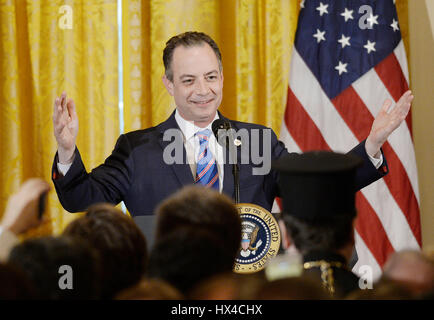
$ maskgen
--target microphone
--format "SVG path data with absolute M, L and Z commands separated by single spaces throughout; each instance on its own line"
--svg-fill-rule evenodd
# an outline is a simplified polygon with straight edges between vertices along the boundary
M 234 134 L 235 130 L 232 127 L 230 122 L 226 119 L 216 119 L 212 124 L 212 129 L 213 133 L 217 140 L 217 141 L 222 147 L 227 149 L 231 158 L 231 163 L 237 163 L 236 151 L 236 147 L 241 145 L 241 141 L 235 139 Z
M 235 147 L 241 146 L 242 142 L 238 139 L 235 139 L 234 135 L 234 131 L 231 125 L 230 121 L 229 121 L 225 119 L 216 119 L 212 124 L 212 129 L 213 133 L 217 140 L 217 141 L 221 146 L 225 147 L 230 147 L 233 145 L 237 146 Z M 230 143 L 225 145 L 224 140 L 223 142 L 222 136 L 226 136 L 226 143 Z M 219 135 L 219 130 L 224 130 L 221 135 Z
M 231 125 L 230 121 L 226 119 L 216 119 L 212 124 L 212 130 L 215 137 L 218 143 L 229 151 L 229 155 L 231 159 L 231 163 L 233 164 L 233 169 L 232 171 L 234 179 L 234 185 L 235 203 L 239 203 L 240 199 L 239 194 L 239 166 L 237 162 L 237 153 L 236 147 L 242 144 L 238 139 L 234 139 L 234 130 Z M 227 139 L 221 139 L 223 135 Z
M 225 133 L 227 133 L 227 130 L 231 129 L 232 127 L 229 121 L 225 119 L 216 119 L 212 124 L 212 129 L 213 133 L 216 138 L 218 143 L 224 147 L 225 146 L 222 140 L 223 139 L 219 139 L 219 133 L 218 135 L 219 130 L 225 130 Z M 233 132 L 229 132 L 230 135 Z M 230 138 L 232 137 L 227 137 Z

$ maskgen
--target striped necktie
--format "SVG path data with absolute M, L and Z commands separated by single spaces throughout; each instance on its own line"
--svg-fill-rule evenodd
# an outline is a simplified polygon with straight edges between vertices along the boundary
M 209 149 L 209 139 L 211 134 L 211 130 L 206 129 L 196 133 L 196 135 L 199 139 L 200 146 L 199 151 L 199 155 L 197 161 L 197 166 L 195 183 L 209 187 L 219 190 L 219 176 L 215 159 Z

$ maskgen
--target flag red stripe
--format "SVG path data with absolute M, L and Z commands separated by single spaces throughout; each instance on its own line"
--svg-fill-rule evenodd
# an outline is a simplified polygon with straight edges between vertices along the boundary
M 330 150 L 330 148 L 324 139 L 320 131 L 292 91 L 290 87 L 288 87 L 287 105 L 286 106 L 284 118 L 286 126 L 294 140 L 298 143 L 300 142 L 299 146 L 304 152 L 310 150 Z
M 360 191 L 356 195 L 356 205 L 358 212 L 355 228 L 381 267 L 383 266 L 390 254 L 394 252 L 394 249 L 375 211 Z
M 383 178 L 397 204 L 406 217 L 409 225 L 417 241 L 421 246 L 421 234 L 419 216 L 419 206 L 408 176 L 402 163 L 397 155 L 388 142 L 386 141 L 382 148 L 387 160 L 390 172 Z M 331 100 L 337 110 L 359 141 L 363 140 L 367 137 L 374 118 L 356 92 L 352 86 L 350 86 L 338 96 Z M 351 102 L 351 107 L 348 106 Z
M 350 86 L 342 92 L 337 96 L 330 100 L 335 107 L 347 125 L 359 141 L 366 139 L 369 134 L 374 118 L 370 112 L 366 107 L 352 86 Z
M 394 53 L 392 53 L 378 64 L 375 67 L 376 72 L 395 101 L 397 102 L 403 93 L 409 89 L 405 76 L 397 59 Z M 412 137 L 412 129 L 411 112 L 409 112 L 406 118 L 406 122 L 411 135 Z
M 388 142 L 383 145 L 383 151 L 387 159 L 390 173 L 383 178 L 387 185 L 391 193 L 401 210 L 404 214 L 415 237 L 420 247 L 422 246 L 420 220 L 420 208 L 406 172 L 400 160 Z

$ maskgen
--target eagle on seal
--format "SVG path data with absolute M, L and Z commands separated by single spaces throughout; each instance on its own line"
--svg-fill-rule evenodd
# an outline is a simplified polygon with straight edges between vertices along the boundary
M 248 232 L 243 232 L 242 237 L 240 255 L 244 257 L 248 257 L 251 254 L 255 255 L 256 254 L 256 250 L 261 246 L 262 242 L 262 239 L 257 242 L 255 247 L 253 247 L 253 244 L 255 244 L 259 230 L 259 226 L 256 226 L 250 234 L 250 236 Z

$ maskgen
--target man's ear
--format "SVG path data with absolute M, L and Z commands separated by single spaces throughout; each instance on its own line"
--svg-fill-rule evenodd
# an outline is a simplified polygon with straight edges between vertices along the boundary
M 278 223 L 280 228 L 282 241 L 282 245 L 283 249 L 287 250 L 291 245 L 291 239 L 287 231 L 284 221 L 281 219 L 279 219 Z
M 167 75 L 163 75 L 162 79 L 163 83 L 167 90 L 170 95 L 173 96 L 174 94 L 174 89 L 173 82 L 169 80 L 166 76 Z

